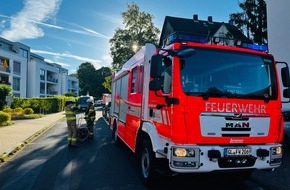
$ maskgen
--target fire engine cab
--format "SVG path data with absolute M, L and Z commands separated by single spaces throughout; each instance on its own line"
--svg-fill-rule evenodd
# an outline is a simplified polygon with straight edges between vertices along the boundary
M 227 23 L 213 22 L 210 16 L 207 21 L 198 20 L 195 14 L 193 20 L 166 16 L 161 35 L 159 48 L 152 44 L 147 44 L 129 60 L 123 66 L 113 77 L 112 88 L 112 101 L 110 113 L 110 125 L 115 143 L 124 142 L 138 157 L 141 176 L 145 184 L 152 182 L 161 165 L 165 165 L 169 171 L 177 173 L 190 173 L 224 171 L 240 172 L 248 176 L 255 169 L 272 170 L 280 166 L 282 162 L 282 147 L 280 143 L 283 137 L 283 118 L 281 112 L 281 94 L 288 99 L 290 83 L 287 63 L 277 63 L 273 56 L 267 52 L 267 46 L 252 43 L 234 26 Z

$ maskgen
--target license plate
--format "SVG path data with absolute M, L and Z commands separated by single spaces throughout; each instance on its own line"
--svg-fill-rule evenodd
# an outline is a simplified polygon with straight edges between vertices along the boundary
M 225 156 L 250 156 L 252 155 L 251 148 L 225 148 Z

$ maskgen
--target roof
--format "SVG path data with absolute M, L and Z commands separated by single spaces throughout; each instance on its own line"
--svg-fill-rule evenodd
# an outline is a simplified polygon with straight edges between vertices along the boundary
M 206 21 L 191 19 L 166 16 L 164 22 L 160 38 L 159 47 L 162 47 L 163 45 L 164 40 L 170 35 L 174 33 L 190 34 L 191 35 L 202 37 L 213 37 L 216 32 L 224 25 L 228 30 L 233 38 L 237 40 L 240 40 L 246 42 L 251 42 L 237 27 L 228 23 L 220 22 Z

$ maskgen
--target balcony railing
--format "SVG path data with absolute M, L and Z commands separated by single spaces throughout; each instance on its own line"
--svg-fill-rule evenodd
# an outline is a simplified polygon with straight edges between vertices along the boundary
M 0 67 L 0 71 L 10 73 L 10 71 L 11 73 L 10 68 L 8 68 Z
M 58 79 L 50 77 L 49 78 L 48 76 L 47 81 L 55 83 L 58 83 Z
M 12 84 L 8 81 L 2 81 L 4 80 L 0 81 L 0 84 L 10 85 Z
M 56 91 L 51 90 L 47 90 L 47 94 L 52 95 L 57 95 L 58 92 Z

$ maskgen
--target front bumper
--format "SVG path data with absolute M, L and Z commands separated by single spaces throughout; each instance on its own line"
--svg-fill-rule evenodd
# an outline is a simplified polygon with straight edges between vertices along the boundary
M 259 169 L 273 169 L 281 166 L 282 162 L 282 152 L 279 152 L 281 145 L 279 144 L 271 144 L 267 145 L 261 145 L 239 146 L 180 146 L 174 145 L 166 147 L 167 154 L 166 155 L 169 162 L 169 167 L 172 171 L 180 173 L 208 172 L 224 170 Z M 243 154 L 235 155 L 227 155 L 228 149 L 234 150 L 238 149 L 239 150 L 245 149 L 246 150 L 251 150 L 251 152 Z M 192 153 L 185 156 L 176 155 L 175 150 L 177 148 L 186 149 Z M 192 152 L 194 150 L 194 155 Z

